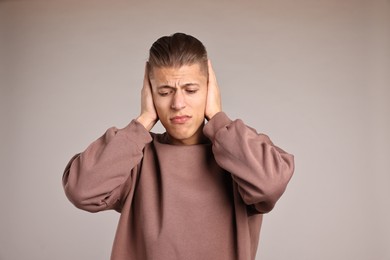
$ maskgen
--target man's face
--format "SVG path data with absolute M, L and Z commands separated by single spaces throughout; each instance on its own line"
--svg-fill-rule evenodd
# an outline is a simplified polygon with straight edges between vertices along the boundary
M 185 65 L 179 68 L 167 67 L 153 68 L 150 75 L 150 80 L 152 87 L 153 98 L 155 106 L 159 119 L 169 135 L 171 144 L 183 144 L 188 145 L 200 143 L 203 136 L 203 127 L 205 116 L 205 110 L 207 94 L 207 77 L 205 72 L 201 70 L 200 64 L 197 63 L 192 65 Z

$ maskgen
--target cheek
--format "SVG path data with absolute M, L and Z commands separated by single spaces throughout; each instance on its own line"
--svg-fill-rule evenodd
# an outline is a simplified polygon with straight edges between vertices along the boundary
M 192 100 L 192 107 L 196 112 L 197 114 L 202 115 L 203 115 L 206 107 L 206 102 L 207 98 L 205 94 L 201 94 L 203 95 L 200 95 L 196 98 Z
M 153 100 L 156 111 L 159 117 L 161 117 L 165 114 L 166 114 L 170 107 L 168 102 L 166 98 L 164 99 L 163 99 L 157 95 L 153 95 Z
M 204 108 L 205 108 L 207 100 L 207 94 L 208 93 L 205 92 L 201 93 L 200 97 L 197 102 L 198 102 L 198 105 L 203 107 Z

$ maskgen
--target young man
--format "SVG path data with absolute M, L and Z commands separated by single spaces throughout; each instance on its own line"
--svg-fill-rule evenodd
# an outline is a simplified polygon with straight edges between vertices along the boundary
M 195 259 L 232 260 L 255 259 L 263 213 L 269 212 L 283 193 L 292 175 L 294 167 L 293 156 L 276 147 L 266 135 L 258 133 L 240 120 L 232 121 L 222 110 L 219 90 L 214 72 L 203 44 L 194 37 L 180 33 L 158 39 L 151 47 L 149 59 L 146 66 L 141 97 L 141 111 L 139 116 L 123 129 L 111 128 L 84 151 L 71 159 L 64 172 L 63 183 L 66 195 L 76 207 L 92 212 L 114 209 L 121 213 L 113 246 L 111 260 L 149 259 L 168 260 L 181 259 L 188 260 Z M 150 131 L 159 119 L 167 131 L 163 134 L 155 134 Z

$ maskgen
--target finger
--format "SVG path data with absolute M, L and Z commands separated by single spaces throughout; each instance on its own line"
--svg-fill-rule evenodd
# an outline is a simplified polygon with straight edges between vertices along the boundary
M 144 80 L 143 83 L 144 87 L 147 86 L 151 87 L 150 86 L 149 73 L 149 66 L 147 61 L 145 64 Z
M 217 83 L 216 76 L 211 63 L 211 61 L 209 58 L 208 63 L 209 79 L 209 84 L 212 84 L 217 86 Z

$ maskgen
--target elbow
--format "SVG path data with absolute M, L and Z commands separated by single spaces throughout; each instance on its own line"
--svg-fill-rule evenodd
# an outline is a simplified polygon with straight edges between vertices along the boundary
M 281 197 L 284 193 L 291 178 L 294 172 L 294 157 L 291 155 L 287 155 L 283 159 L 281 164 L 273 169 L 271 174 L 261 175 L 264 176 L 256 181 L 257 185 L 251 185 L 243 190 L 243 187 L 239 188 L 240 193 L 243 200 L 245 204 L 254 206 L 256 210 L 260 213 L 267 213 L 271 211 L 275 206 L 277 202 Z
M 284 189 L 278 186 L 270 185 L 266 188 L 253 190 L 250 194 L 248 191 L 244 191 L 241 189 L 239 189 L 243 201 L 246 205 L 250 205 L 254 206 L 254 207 L 258 213 L 264 214 L 270 212 L 275 206 L 277 202 L 284 192 Z
M 281 197 L 285 191 L 293 175 L 295 167 L 294 160 L 294 156 L 287 153 L 285 153 L 280 155 L 278 162 L 274 164 L 274 167 L 269 166 L 268 169 L 269 174 L 266 174 L 267 178 L 263 180 L 265 185 L 262 185 L 263 189 L 261 190 L 265 196 L 271 200 L 277 201 Z
M 263 191 L 263 202 L 259 204 L 263 205 L 262 208 L 267 210 L 267 212 L 271 211 L 274 207 L 277 202 L 282 196 L 285 192 L 294 172 L 294 159 L 293 155 L 287 154 L 282 160 L 283 162 L 275 174 L 271 175 L 272 176 L 269 180 Z
M 78 183 L 77 179 L 69 178 L 68 173 L 70 172 L 65 172 L 62 183 L 65 194 L 69 201 L 77 208 L 90 212 L 97 212 L 105 209 L 107 206 L 104 200 L 100 200 L 91 194 L 91 190 Z
M 281 174 L 285 176 L 288 180 L 287 182 L 290 180 L 294 172 L 295 168 L 294 155 L 290 154 L 285 154 L 282 158 L 283 162 L 282 171 L 281 169 L 282 173 Z
M 100 201 L 92 198 L 89 198 L 85 191 L 73 187 L 69 185 L 64 185 L 64 189 L 66 196 L 71 203 L 77 208 L 85 211 L 93 213 L 101 211 L 106 209 L 107 205 L 105 201 L 103 200 Z
M 71 203 L 77 208 L 90 212 L 97 212 L 102 210 L 106 208 L 106 203 L 103 201 L 98 202 L 92 198 L 91 193 L 87 188 L 82 185 L 78 172 L 79 172 L 79 165 L 77 159 L 79 158 L 79 154 L 76 154 L 70 161 L 66 167 L 63 174 L 62 181 L 62 185 L 66 196 Z
M 76 207 L 80 209 L 84 209 L 85 203 L 85 197 L 80 190 L 75 187 L 69 183 L 64 183 L 63 187 L 64 189 L 65 194 L 69 201 Z

